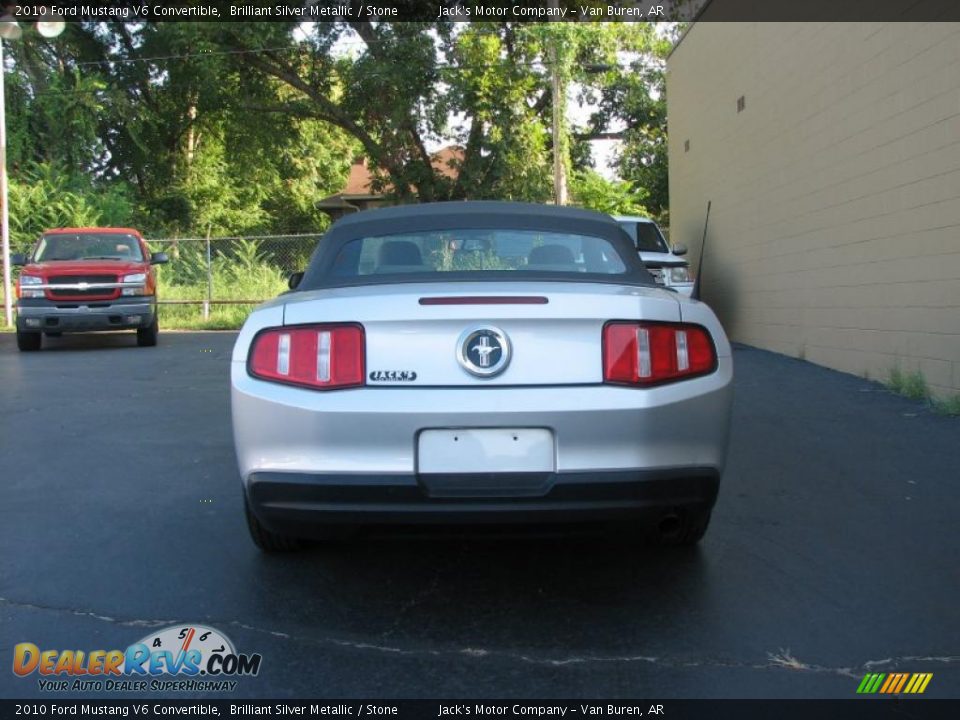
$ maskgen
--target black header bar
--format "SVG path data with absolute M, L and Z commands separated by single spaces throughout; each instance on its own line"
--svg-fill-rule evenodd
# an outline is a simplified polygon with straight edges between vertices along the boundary
M 395 720 L 453 720 L 457 718 L 475 720 L 502 718 L 509 720 L 559 720 L 644 718 L 648 720 L 769 720 L 812 720 L 954 720 L 960 710 L 960 700 L 915 699 L 910 700 L 865 698 L 845 700 L 597 700 L 361 700 L 353 699 L 331 700 L 260 700 L 242 699 L 124 700 L 94 699 L 0 700 L 0 718 L 96 718 L 100 717 L 153 718 L 189 717 L 194 718 L 305 718 L 327 720 L 387 719 Z
M 960 21 L 960 0 L 832 0 L 821 2 L 797 0 L 558 0 L 555 5 L 547 0 L 281 0 L 274 2 L 259 0 L 45 0 L 16 3 L 11 0 L 0 0 L 19 22 L 42 20 L 136 22 L 188 21 L 213 22 L 323 22 L 372 20 L 398 22 L 466 22 L 479 21 L 512 22 L 570 21 L 575 22 L 806 21 Z

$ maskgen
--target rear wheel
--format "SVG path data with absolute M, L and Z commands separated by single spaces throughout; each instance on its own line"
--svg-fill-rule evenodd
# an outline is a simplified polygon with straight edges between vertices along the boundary
M 249 531 L 254 544 L 260 549 L 266 552 L 290 552 L 299 550 L 304 547 L 304 542 L 298 538 L 275 533 L 265 528 L 251 511 L 245 497 L 245 511 Z
M 29 332 L 17 330 L 16 334 L 18 350 L 26 352 L 33 351 L 37 351 L 41 349 L 42 341 L 42 334 L 39 332 Z
M 157 316 L 154 316 L 153 321 L 149 327 L 137 329 L 137 345 L 141 347 L 151 347 L 157 345 L 159 330 Z

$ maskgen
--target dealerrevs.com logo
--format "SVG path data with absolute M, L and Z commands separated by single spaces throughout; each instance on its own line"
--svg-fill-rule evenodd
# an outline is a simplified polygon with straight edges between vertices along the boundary
M 261 654 L 239 654 L 230 639 L 214 628 L 201 625 L 175 625 L 152 633 L 123 650 L 43 650 L 35 644 L 26 642 L 15 645 L 13 656 L 13 672 L 20 677 L 38 676 L 39 690 L 51 692 L 70 691 L 152 691 L 231 691 L 236 689 L 238 677 L 258 675 L 262 660 Z

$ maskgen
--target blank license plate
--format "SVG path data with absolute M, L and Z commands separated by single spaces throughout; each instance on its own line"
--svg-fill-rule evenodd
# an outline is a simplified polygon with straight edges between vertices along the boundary
M 420 433 L 418 443 L 418 473 L 486 473 L 509 472 L 553 472 L 555 468 L 555 451 L 553 433 L 548 429 L 525 428 L 521 429 L 467 429 L 425 430 Z

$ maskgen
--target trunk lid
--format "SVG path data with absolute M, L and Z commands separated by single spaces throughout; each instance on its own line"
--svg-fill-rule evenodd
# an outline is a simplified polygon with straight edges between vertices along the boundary
M 602 328 L 607 321 L 639 319 L 674 322 L 680 321 L 679 303 L 674 294 L 657 288 L 594 283 L 450 283 L 375 285 L 312 291 L 285 296 L 284 325 L 294 325 L 330 322 L 357 322 L 365 328 L 367 384 L 373 386 L 564 385 L 602 383 Z M 510 359 L 502 371 L 492 377 L 479 377 L 466 368 L 460 353 L 470 329 L 489 327 L 504 333 L 510 346 Z M 478 335 L 467 343 L 472 348 L 491 344 Z M 467 356 L 478 366 L 481 360 L 476 350 Z

